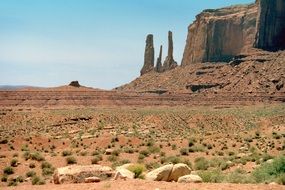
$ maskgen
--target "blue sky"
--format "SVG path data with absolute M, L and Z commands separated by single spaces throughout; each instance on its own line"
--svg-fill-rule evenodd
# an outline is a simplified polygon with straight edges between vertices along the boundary
M 138 77 L 143 61 L 145 38 L 148 33 L 154 34 L 155 52 L 157 56 L 160 44 L 164 46 L 163 58 L 167 49 L 167 30 L 173 31 L 174 45 L 174 57 L 179 64 L 181 62 L 187 34 L 187 27 L 192 22 L 197 14 L 204 9 L 222 7 L 235 4 L 250 3 L 254 0 L 125 0 L 0 0 L 0 85 L 28 85 L 49 87 L 63 85 L 77 79 L 83 85 L 106 89 L 110 89 L 128 82 Z

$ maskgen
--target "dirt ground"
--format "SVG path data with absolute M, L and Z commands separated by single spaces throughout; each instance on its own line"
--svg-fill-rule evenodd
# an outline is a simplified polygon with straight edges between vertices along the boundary
M 237 184 L 213 184 L 209 183 L 197 184 L 183 184 L 164 182 L 155 182 L 140 180 L 128 180 L 124 181 L 110 181 L 91 184 L 70 184 L 58 185 L 50 184 L 42 186 L 36 186 L 26 185 L 15 187 L 3 188 L 3 190 L 7 189 L 20 190 L 53 190 L 51 189 L 60 190 L 79 190 L 83 189 L 88 190 L 102 190 L 106 189 L 115 190 L 174 190 L 172 189 L 179 190 L 284 190 L 285 186 L 277 185 L 259 185 Z

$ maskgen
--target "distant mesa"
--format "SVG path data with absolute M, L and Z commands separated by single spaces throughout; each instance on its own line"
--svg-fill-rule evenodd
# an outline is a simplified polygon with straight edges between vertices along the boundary
M 78 81 L 74 81 L 70 82 L 69 86 L 76 87 L 78 88 L 81 87 L 81 86 Z

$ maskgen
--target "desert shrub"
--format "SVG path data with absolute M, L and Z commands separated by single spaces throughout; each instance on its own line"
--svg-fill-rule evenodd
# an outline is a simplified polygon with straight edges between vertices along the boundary
M 30 154 L 30 159 L 38 161 L 43 161 L 46 159 L 38 152 L 34 152 Z
M 256 181 L 256 182 L 260 183 L 261 182 L 271 182 L 275 180 L 279 177 L 283 175 L 285 172 L 285 158 L 284 156 L 280 156 L 280 157 L 275 158 L 272 163 L 264 163 L 259 167 L 254 170 L 252 174 Z
M 120 150 L 114 150 L 111 154 L 115 156 L 119 156 L 120 152 Z
M 209 166 L 209 161 L 205 159 L 207 158 L 202 157 L 199 157 L 197 158 L 196 158 L 194 162 L 195 164 L 194 166 L 196 170 L 207 170 Z
M 114 162 L 118 160 L 118 157 L 115 155 L 112 155 L 108 156 L 107 160 L 111 162 Z
M 145 165 L 148 170 L 152 170 L 157 168 L 161 166 L 160 165 L 158 162 L 150 162 Z
M 275 181 L 281 185 L 285 185 L 285 173 L 281 174 L 276 178 L 278 179 Z
M 29 148 L 27 144 L 23 144 L 25 145 L 22 145 L 21 150 L 22 151 L 29 151 Z
M 180 154 L 183 155 L 188 155 L 189 150 L 186 148 L 181 148 L 180 150 Z
M 17 166 L 18 160 L 14 158 L 14 159 L 11 160 L 10 165 L 10 166 L 15 167 Z
M 3 182 L 7 182 L 8 180 L 8 176 L 9 175 L 5 174 L 1 177 L 1 181 Z
M 32 185 L 44 185 L 45 183 L 45 181 L 39 177 L 38 176 L 34 176 L 33 178 L 32 176 Z
M 62 150 L 62 156 L 64 157 L 73 155 L 72 154 L 72 152 L 68 150 L 64 150 L 63 152 Z
M 274 157 L 266 153 L 265 152 L 262 156 L 262 159 L 264 162 L 273 158 Z
M 32 170 L 30 172 L 29 170 L 26 174 L 26 177 L 32 177 L 36 175 L 36 172 Z
M 76 164 L 77 162 L 76 158 L 72 156 L 68 156 L 70 157 L 66 157 L 66 161 L 68 165 L 71 164 Z
M 139 152 L 139 154 L 144 155 L 146 157 L 148 157 L 150 154 L 151 153 L 147 150 L 143 150 Z
M 5 167 L 3 170 L 3 173 L 9 175 L 13 174 L 14 173 L 14 169 L 12 167 L 8 166 L 9 167 Z
M 6 139 L 1 139 L 0 142 L 0 144 L 7 144 L 8 142 L 8 140 Z
M 17 186 L 18 184 L 16 180 L 15 179 L 11 179 L 10 181 L 9 179 L 8 186 Z
M 149 148 L 148 146 L 148 151 L 151 153 L 159 153 L 160 152 L 160 148 L 156 146 L 150 146 Z
M 35 168 L 36 167 L 35 163 L 30 163 L 29 166 L 29 168 Z
M 16 181 L 20 183 L 24 182 L 24 180 L 23 176 L 19 175 L 21 176 L 17 176 L 15 179 Z
M 98 164 L 98 162 L 102 160 L 102 156 L 96 155 L 98 156 L 94 156 L 91 160 L 91 163 L 94 164 Z
M 251 183 L 255 183 L 255 181 L 249 174 L 248 175 L 246 171 L 240 169 L 236 169 L 236 170 L 227 174 L 224 180 L 225 182 L 230 183 L 246 184 Z
M 195 138 L 190 138 L 188 142 L 188 146 L 191 147 L 195 144 L 196 140 Z
M 29 151 L 25 151 L 23 154 L 23 158 L 26 160 L 30 159 L 30 152 Z
M 122 160 L 116 161 L 112 163 L 112 168 L 115 168 L 119 166 L 123 166 L 122 165 L 130 163 L 130 160 L 126 159 L 124 159 Z
M 171 163 L 175 164 L 180 163 L 183 161 L 178 157 L 174 156 L 171 156 L 167 157 L 163 157 L 160 159 L 160 163 L 162 164 L 167 163 Z
M 125 147 L 124 150 L 125 153 L 133 154 L 134 153 L 134 149 L 130 147 Z
M 53 174 L 55 169 L 49 162 L 43 162 L 41 165 L 42 171 L 42 175 L 45 176 L 49 176 Z
M 171 146 L 172 150 L 176 150 L 177 149 L 177 145 L 176 144 L 172 144 Z
M 189 148 L 189 152 L 204 152 L 205 151 L 205 147 L 203 145 L 199 144 L 197 145 L 195 145 Z
M 133 164 L 135 165 L 130 165 L 127 169 L 135 174 L 135 178 L 143 178 L 142 173 L 146 170 L 144 165 L 142 164 Z
M 202 178 L 203 182 L 210 183 L 221 183 L 223 181 L 224 177 L 224 176 L 220 170 L 218 169 L 213 169 L 215 170 L 211 170 L 207 171 L 209 170 L 200 171 L 199 170 L 198 175 Z

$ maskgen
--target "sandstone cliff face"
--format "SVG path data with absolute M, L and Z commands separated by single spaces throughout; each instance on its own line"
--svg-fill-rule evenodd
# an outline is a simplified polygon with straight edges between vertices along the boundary
M 255 37 L 256 25 L 257 11 L 257 7 L 254 3 L 250 5 L 242 6 L 236 6 L 213 10 L 206 10 L 196 16 L 196 21 L 189 26 L 187 39 L 182 61 L 182 67 L 193 63 L 227 61 L 231 60 L 235 56 L 247 52 L 248 49 L 252 47 Z
M 144 64 L 142 69 L 141 70 L 141 75 L 143 75 L 153 70 L 154 68 L 154 49 L 153 40 L 153 36 L 154 35 L 151 34 L 147 35 L 146 40 L 146 44 L 144 58 Z
M 260 0 L 258 4 L 259 4 L 258 19 L 257 31 L 256 36 L 255 47 L 267 50 L 276 51 L 276 50 L 285 49 L 285 1 L 283 0 Z

